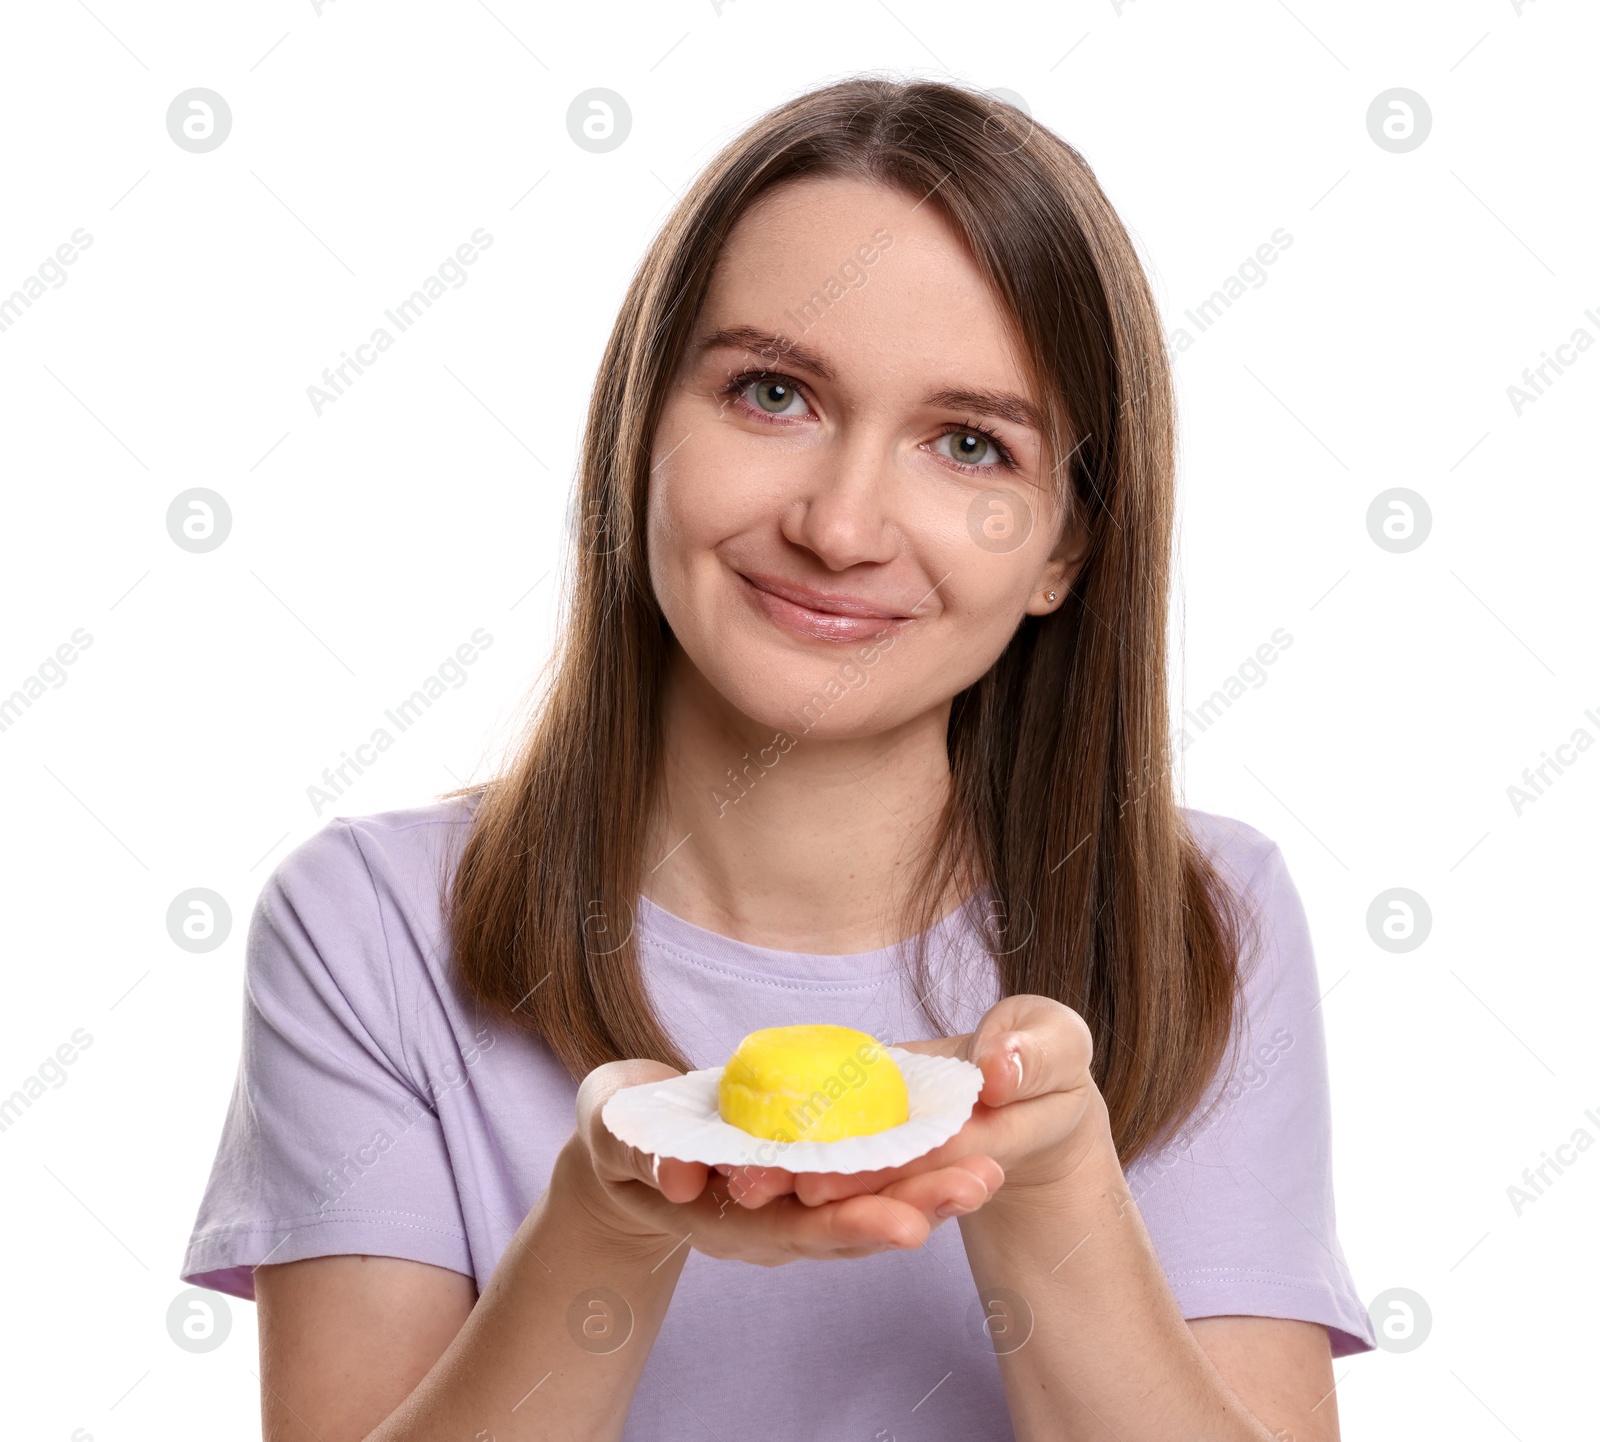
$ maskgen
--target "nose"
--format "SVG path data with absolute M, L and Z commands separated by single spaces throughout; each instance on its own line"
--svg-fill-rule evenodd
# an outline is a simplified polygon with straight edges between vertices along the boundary
M 893 485 L 889 443 L 883 438 L 860 433 L 818 453 L 802 485 L 800 494 L 793 498 L 783 514 L 781 530 L 787 540 L 810 550 L 831 570 L 841 571 L 858 564 L 890 561 L 900 552 L 901 536 L 887 505 Z

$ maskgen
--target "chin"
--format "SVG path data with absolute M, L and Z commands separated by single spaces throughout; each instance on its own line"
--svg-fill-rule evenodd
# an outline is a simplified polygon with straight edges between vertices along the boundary
M 761 727 L 788 733 L 793 738 L 842 739 L 871 734 L 886 728 L 882 711 L 884 696 L 875 694 L 866 673 L 855 667 L 858 679 L 853 685 L 839 676 L 837 663 L 831 667 L 822 662 L 799 666 L 791 656 L 775 664 L 768 656 L 736 675 L 708 676 L 708 680 L 730 704 Z

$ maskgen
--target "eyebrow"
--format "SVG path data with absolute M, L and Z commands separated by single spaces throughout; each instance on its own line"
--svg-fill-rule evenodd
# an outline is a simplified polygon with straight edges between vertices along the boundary
M 765 359 L 772 357 L 793 362 L 825 381 L 835 381 L 835 370 L 815 352 L 783 334 L 764 332 L 751 326 L 735 326 L 714 330 L 699 343 L 701 353 L 718 348 L 745 349 Z M 984 389 L 946 388 L 931 393 L 924 398 L 924 404 L 930 407 L 972 411 L 999 418 L 1044 433 L 1046 428 L 1040 409 L 1024 397 L 1007 392 Z
M 701 352 L 718 348 L 746 349 L 765 358 L 773 355 L 793 361 L 828 382 L 837 379 L 834 370 L 816 353 L 780 333 L 768 333 L 749 326 L 734 326 L 713 331 L 700 342 Z
M 925 398 L 925 404 L 932 407 L 973 411 L 1007 420 L 1017 425 L 1031 428 L 1043 434 L 1045 430 L 1043 419 L 1037 407 L 1022 397 L 1010 393 L 985 390 L 948 389 L 936 392 Z

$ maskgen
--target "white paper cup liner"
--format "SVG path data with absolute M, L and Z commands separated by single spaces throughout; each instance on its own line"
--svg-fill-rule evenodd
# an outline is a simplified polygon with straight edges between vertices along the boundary
M 781 1167 L 793 1173 L 870 1171 L 901 1165 L 931 1151 L 955 1135 L 970 1116 L 983 1085 L 983 1072 L 975 1064 L 954 1058 L 930 1056 L 887 1044 L 883 1049 L 897 1064 L 907 1084 L 910 1117 L 906 1122 L 875 1133 L 831 1141 L 778 1142 L 758 1137 L 720 1118 L 717 1087 L 724 1067 L 699 1069 L 664 1081 L 640 1084 L 617 1091 L 602 1107 L 602 1123 L 621 1141 L 646 1153 L 712 1165 Z

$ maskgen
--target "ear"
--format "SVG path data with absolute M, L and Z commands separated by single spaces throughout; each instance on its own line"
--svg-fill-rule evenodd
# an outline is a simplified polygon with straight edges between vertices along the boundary
M 1087 530 L 1073 520 L 1063 527 L 1062 535 L 1040 572 L 1025 608 L 1025 614 L 1040 616 L 1049 614 L 1061 606 L 1082 565 L 1088 546 Z

